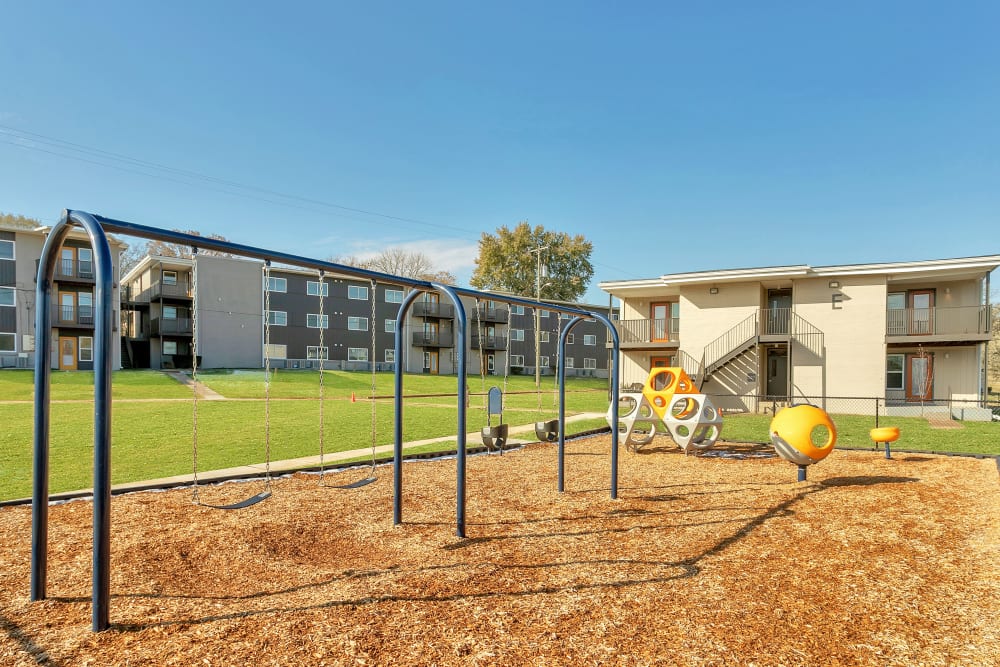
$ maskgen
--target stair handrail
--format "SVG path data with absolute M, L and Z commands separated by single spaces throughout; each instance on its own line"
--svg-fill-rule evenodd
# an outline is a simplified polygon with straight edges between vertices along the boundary
M 799 343 L 804 347 L 818 356 L 822 356 L 823 339 L 824 333 L 821 329 L 810 322 L 793 311 L 791 315 L 790 328 L 790 333 L 792 340 Z M 815 344 L 818 338 L 819 344 Z
M 713 365 L 733 351 L 745 345 L 756 338 L 759 334 L 759 327 L 758 312 L 754 312 L 709 343 L 705 347 L 703 356 L 705 369 L 710 372 Z

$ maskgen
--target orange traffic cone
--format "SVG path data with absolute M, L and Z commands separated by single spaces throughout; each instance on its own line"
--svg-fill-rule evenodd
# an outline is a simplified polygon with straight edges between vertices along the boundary
M 356 400 L 355 392 L 352 391 L 351 398 L 351 402 L 355 404 Z

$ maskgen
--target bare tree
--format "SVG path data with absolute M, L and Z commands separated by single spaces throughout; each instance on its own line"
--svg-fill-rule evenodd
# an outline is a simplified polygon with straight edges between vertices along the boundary
M 411 251 L 400 248 L 388 248 L 370 259 L 362 260 L 354 256 L 341 256 L 331 257 L 329 261 L 337 263 L 413 279 L 450 284 L 454 284 L 458 279 L 449 271 L 436 269 L 431 259 L 423 253 L 418 251 Z
M 193 255 L 191 247 L 186 245 L 158 240 L 149 240 L 146 245 L 145 249 L 147 254 L 168 257 L 174 257 L 191 258 Z M 207 255 L 230 257 L 231 253 L 219 251 L 203 249 L 199 248 L 199 253 Z M 204 238 L 221 241 L 230 241 L 225 237 L 218 234 L 208 234 Z M 195 236 L 203 236 L 199 231 L 193 230 L 182 230 L 174 229 L 174 231 Z

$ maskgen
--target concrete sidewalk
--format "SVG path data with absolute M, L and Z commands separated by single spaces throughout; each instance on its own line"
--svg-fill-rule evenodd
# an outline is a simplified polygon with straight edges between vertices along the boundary
M 197 473 L 199 484 L 210 484 L 227 480 L 257 478 L 265 475 L 268 466 L 264 463 L 260 463 Z M 126 483 L 112 486 L 112 492 L 116 493 L 187 486 L 193 484 L 193 473 L 164 478 Z M 301 470 L 318 468 L 320 464 L 320 455 L 270 462 L 270 472 L 272 476 L 286 474 Z M 510 427 L 506 446 L 511 448 L 538 441 L 532 424 Z M 370 457 L 373 450 L 369 447 L 324 454 L 323 464 L 333 467 L 347 460 Z M 407 450 L 437 443 L 454 443 L 456 439 L 453 435 L 403 443 L 404 456 Z M 92 488 L 65 493 L 52 494 L 49 500 L 62 500 L 92 496 Z M 567 423 L 591 419 L 604 419 L 605 413 L 582 413 L 565 418 Z M 375 448 L 376 457 L 393 453 L 394 445 L 382 445 Z M 480 443 L 482 437 L 480 432 L 467 433 L 467 443 Z M 528 438 L 519 438 L 514 436 L 527 434 Z M 359 461 L 358 466 L 366 465 L 366 461 Z

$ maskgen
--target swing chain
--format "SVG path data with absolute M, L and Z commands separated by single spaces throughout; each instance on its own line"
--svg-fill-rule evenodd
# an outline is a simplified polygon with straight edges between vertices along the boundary
M 377 423 L 376 394 L 377 386 L 376 363 L 375 357 L 376 347 L 376 308 L 377 286 L 376 280 L 371 279 L 371 360 L 371 375 L 371 444 L 372 458 L 370 475 L 374 476 L 374 472 L 376 464 Z
M 271 372 L 270 357 L 271 352 L 270 345 L 270 322 L 271 318 L 270 299 L 270 283 L 271 261 L 266 259 L 264 271 L 265 280 L 264 329 L 264 359 L 265 381 L 264 388 L 265 394 L 264 398 L 265 406 L 265 487 L 269 492 L 271 483 L 270 476 L 270 376 Z
M 319 344 L 318 355 L 320 360 L 319 377 L 319 432 L 320 466 L 319 482 L 322 486 L 325 470 L 325 453 L 324 449 L 325 441 L 324 412 L 325 382 L 325 363 L 326 355 L 324 347 L 325 343 L 325 329 L 324 292 L 326 288 L 325 281 L 325 271 L 321 269 L 318 271 L 319 281 Z
M 193 456 L 193 472 L 192 503 L 200 504 L 198 481 L 198 401 L 197 380 L 198 337 L 199 333 L 198 324 L 198 308 L 199 304 L 198 289 L 198 275 L 197 248 L 192 246 L 192 276 L 191 280 L 192 298 L 192 366 L 193 418 L 192 434 Z

